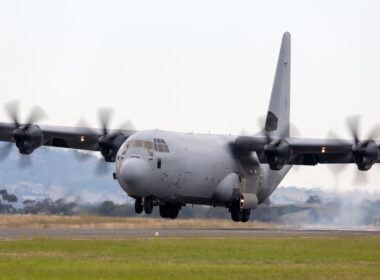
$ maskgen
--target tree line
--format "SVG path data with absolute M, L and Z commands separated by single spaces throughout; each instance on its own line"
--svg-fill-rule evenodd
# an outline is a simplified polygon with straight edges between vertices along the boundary
M 0 189 L 0 214 L 31 214 L 54 215 L 92 215 L 118 217 L 136 217 L 134 205 L 130 203 L 118 204 L 108 200 L 95 204 L 80 204 L 76 202 L 68 202 L 63 199 L 53 200 L 49 198 L 38 200 L 27 199 L 22 202 L 22 207 L 17 208 L 13 205 L 19 201 L 16 195 L 8 193 L 7 189 Z M 344 211 L 344 207 L 339 202 L 322 203 L 321 199 L 317 196 L 313 195 L 308 198 L 305 205 L 288 204 L 286 205 L 272 205 L 269 200 L 259 206 L 253 213 L 251 220 L 276 223 L 287 223 L 298 222 L 293 219 L 297 219 L 301 223 L 333 223 L 340 212 Z M 226 208 L 220 207 L 195 206 L 189 205 L 181 209 L 180 218 L 184 219 L 197 218 L 205 218 L 230 219 L 230 214 Z M 373 201 L 365 200 L 355 207 L 359 210 L 362 216 L 359 222 L 354 222 L 363 225 L 380 225 L 380 201 Z M 158 208 L 149 216 L 159 218 Z

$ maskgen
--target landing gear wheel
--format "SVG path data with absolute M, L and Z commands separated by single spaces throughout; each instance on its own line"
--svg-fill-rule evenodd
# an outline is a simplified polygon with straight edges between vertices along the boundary
M 247 222 L 249 220 L 250 216 L 250 210 L 248 209 L 244 209 L 242 210 L 241 221 L 243 222 Z
M 168 209 L 170 209 L 169 214 L 170 215 L 168 215 L 170 219 L 174 219 L 178 217 L 179 212 L 179 208 L 175 206 L 173 206 Z
M 160 205 L 159 208 L 159 212 L 161 217 L 163 218 L 167 218 L 169 217 L 169 213 L 170 209 L 168 205 Z
M 153 210 L 153 199 L 150 197 L 146 197 L 144 200 L 144 210 L 146 214 L 151 214 Z
M 141 214 L 143 211 L 142 199 L 143 198 L 139 197 L 135 199 L 135 211 L 137 214 Z
M 242 212 L 241 214 L 240 208 L 236 207 L 232 207 L 231 210 L 231 217 L 234 222 L 240 222 L 242 217 Z

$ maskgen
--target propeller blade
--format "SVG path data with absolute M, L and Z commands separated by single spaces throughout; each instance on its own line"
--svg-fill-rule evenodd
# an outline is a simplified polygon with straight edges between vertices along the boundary
M 265 127 L 266 115 L 262 115 L 258 117 L 256 121 L 257 125 L 261 130 L 262 131 L 263 131 Z
M 355 144 L 358 144 L 359 140 L 359 128 L 361 120 L 361 116 L 359 115 L 352 115 L 354 116 L 347 117 L 346 120 L 347 125 L 350 132 L 353 138 L 354 138 Z
M 357 171 L 354 181 L 354 184 L 359 186 L 367 184 L 368 180 L 368 176 L 367 171 Z
M 30 113 L 26 123 L 28 124 L 32 124 L 41 120 L 47 117 L 47 115 L 44 110 L 40 107 L 39 106 L 35 106 Z
M 110 119 L 113 113 L 113 110 L 110 108 L 99 108 L 98 111 L 98 117 L 103 131 L 103 135 L 107 135 L 108 133 L 108 131 Z
M 135 127 L 132 121 L 128 120 L 127 120 L 123 122 L 118 126 L 118 130 L 135 130 Z
M 294 171 L 292 172 L 298 173 L 300 171 L 301 165 L 292 165 L 291 171 L 292 170 Z
M 27 155 L 19 154 L 19 161 L 18 165 L 20 168 L 24 168 L 31 167 L 33 163 L 32 160 L 31 156 L 29 155 Z
M 372 140 L 380 138 L 380 124 L 376 124 L 371 130 L 371 132 L 369 134 L 367 138 L 367 140 Z
M 343 138 L 334 132 L 335 131 L 329 130 L 326 136 L 327 139 L 332 139 L 337 140 L 338 143 L 344 145 L 342 144 L 346 144 L 346 142 L 342 140 Z
M 242 129 L 239 134 L 239 136 L 250 136 L 251 134 L 248 130 Z
M 89 124 L 88 124 L 84 118 L 80 118 L 77 123 L 77 125 L 78 131 L 83 132 L 85 132 L 85 134 L 96 134 L 100 132 L 98 131 L 97 131 L 93 128 L 91 128 Z
M 7 112 L 9 117 L 15 125 L 17 128 L 19 125 L 19 118 L 18 114 L 19 108 L 19 102 L 18 100 L 15 100 L 8 102 L 5 104 L 5 108 Z
M 92 155 L 84 152 L 80 152 L 76 150 L 73 150 L 73 154 L 75 158 L 78 162 L 83 162 L 89 160 L 91 158 L 95 158 Z
M 328 169 L 332 174 L 333 175 L 336 177 L 338 176 L 346 169 L 347 165 L 341 164 L 330 164 L 326 165 Z
M 292 123 L 290 123 L 290 131 L 289 133 L 290 137 L 298 137 L 302 136 L 300 131 L 296 125 Z
M 101 176 L 102 176 L 106 175 L 110 173 L 110 165 L 103 159 L 99 159 L 95 170 L 95 174 Z
M 6 158 L 9 154 L 11 151 L 13 144 L 13 142 L 9 142 L 7 143 L 0 148 L 0 160 L 2 160 Z

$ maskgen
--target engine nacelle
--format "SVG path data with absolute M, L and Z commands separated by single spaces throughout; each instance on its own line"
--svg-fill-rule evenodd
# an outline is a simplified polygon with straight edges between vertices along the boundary
M 20 154 L 30 154 L 36 149 L 42 145 L 44 140 L 43 134 L 41 129 L 36 125 L 28 124 L 30 125 L 25 125 L 17 128 L 12 132 L 16 145 L 19 150 Z
M 258 203 L 258 199 L 255 193 L 241 193 L 240 200 L 240 208 L 243 209 L 254 209 L 257 207 Z
M 105 159 L 105 161 L 110 162 L 115 162 L 117 153 L 120 147 L 127 138 L 124 134 L 120 133 L 114 133 L 116 134 L 105 135 L 100 138 L 98 143 L 100 151 L 102 155 Z
M 354 145 L 353 150 L 354 160 L 360 170 L 365 171 L 369 170 L 372 166 L 374 164 L 378 161 L 379 155 L 379 149 L 375 142 L 371 140 L 367 140 L 369 141 L 365 141 L 359 142 L 355 147 Z
M 281 139 L 278 139 L 271 142 L 265 146 L 264 151 L 267 163 L 269 164 L 271 169 L 274 170 L 278 170 L 282 169 L 283 166 L 291 161 L 293 156 L 293 153 L 289 143 Z

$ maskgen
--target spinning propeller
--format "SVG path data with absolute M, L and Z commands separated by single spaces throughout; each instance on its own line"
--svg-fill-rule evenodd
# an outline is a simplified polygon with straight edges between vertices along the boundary
M 12 121 L 14 126 L 12 133 L 13 138 L 16 145 L 22 155 L 20 155 L 20 167 L 25 167 L 31 165 L 31 158 L 23 155 L 30 155 L 33 151 L 44 143 L 44 139 L 43 134 L 41 130 L 35 123 L 40 120 L 47 116 L 43 110 L 39 107 L 35 106 L 30 113 L 25 124 L 21 124 L 19 120 L 19 103 L 16 99 L 15 101 L 8 102 L 5 106 L 6 111 L 9 117 Z M 13 143 L 9 142 L 4 146 L 0 149 L 0 157 L 3 158 L 9 155 Z
M 132 124 L 129 120 L 119 126 L 119 128 L 115 130 L 110 130 L 109 125 L 113 112 L 113 110 L 109 108 L 99 108 L 98 111 L 98 118 L 101 128 L 102 135 L 99 137 L 98 142 L 99 149 L 104 159 L 104 160 L 100 159 L 96 168 L 96 174 L 106 174 L 109 170 L 107 162 L 113 162 L 116 160 L 116 156 L 119 149 L 122 144 L 127 138 L 122 132 L 121 130 L 130 130 L 134 129 Z M 77 152 L 76 154 L 78 160 L 83 160 L 89 157 L 84 156 Z M 80 122 L 84 127 L 88 127 L 82 118 Z M 99 132 L 89 128 L 90 132 L 95 134 Z
M 267 117 L 266 116 L 258 118 L 258 123 L 262 129 L 262 134 L 264 135 L 266 144 L 264 147 L 264 155 L 267 162 L 272 170 L 280 170 L 283 166 L 291 161 L 294 157 L 293 152 L 288 142 L 282 137 L 272 137 L 271 133 L 265 127 L 265 121 Z M 295 134 L 300 135 L 299 130 L 292 124 L 290 124 L 290 133 L 294 135 Z
M 346 124 L 353 140 L 352 153 L 355 163 L 360 171 L 367 171 L 371 169 L 372 165 L 376 163 L 380 157 L 379 148 L 376 143 L 373 139 L 375 139 L 380 136 L 380 126 L 375 124 L 375 126 L 368 135 L 365 140 L 361 140 L 359 135 L 360 130 L 361 116 L 356 115 L 346 118 Z M 354 183 L 359 185 L 360 184 L 365 184 L 367 181 L 367 173 L 363 172 L 358 172 L 355 179 Z M 330 167 L 334 174 L 340 173 L 347 165 L 343 165 L 335 166 L 331 165 Z M 337 138 L 334 133 L 330 132 L 329 134 L 330 138 Z

